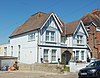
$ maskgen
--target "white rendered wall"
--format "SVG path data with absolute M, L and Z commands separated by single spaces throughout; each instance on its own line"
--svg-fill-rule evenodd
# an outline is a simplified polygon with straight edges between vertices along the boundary
M 22 35 L 20 35 L 20 37 L 11 38 L 10 41 L 10 52 L 11 50 L 11 46 L 13 46 L 13 56 L 18 57 L 18 45 L 20 45 L 20 57 L 19 62 L 24 63 L 30 64 L 36 62 L 37 62 L 37 37 L 38 33 L 36 32 L 35 32 L 35 40 L 31 41 L 28 40 L 28 35 L 29 33 Z

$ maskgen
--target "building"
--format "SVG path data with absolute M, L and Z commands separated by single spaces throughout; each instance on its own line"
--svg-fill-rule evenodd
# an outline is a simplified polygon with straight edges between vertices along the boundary
M 23 24 L 17 28 L 16 29 L 11 35 L 9 38 L 10 38 L 10 42 L 11 56 L 18 57 L 18 61 L 22 63 L 32 64 L 33 63 L 37 62 L 42 63 L 40 62 L 47 63 L 58 63 L 58 57 L 61 61 L 61 33 L 63 32 L 61 28 L 63 26 L 62 21 L 58 18 L 56 14 L 52 12 L 47 14 L 42 12 L 39 12 L 33 15 Z
M 90 49 L 88 45 L 87 44 L 87 40 L 88 34 L 86 30 L 82 21 L 82 20 L 75 21 L 71 23 L 65 24 L 61 20 L 54 12 L 48 13 L 39 12 L 33 15 L 26 21 L 21 25 L 15 29 L 13 33 L 11 34 L 9 38 L 10 38 L 9 48 L 7 47 L 3 48 L 5 49 L 4 53 L 6 56 L 6 52 L 7 52 L 7 56 L 16 57 L 17 57 L 18 62 L 22 63 L 31 64 L 36 62 L 41 63 L 56 63 L 61 62 L 65 64 L 68 64 L 69 61 L 73 59 L 75 61 L 87 62 L 87 59 L 88 57 L 91 58 L 90 53 Z M 8 51 L 6 50 L 10 50 Z
M 100 50 L 100 43 L 99 45 L 100 41 L 99 39 L 100 37 L 100 10 L 96 9 L 97 10 L 93 10 L 92 13 L 87 13 L 86 15 L 81 18 L 81 19 L 83 22 L 86 28 L 89 35 L 88 40 L 88 45 L 90 46 L 91 50 L 91 56 L 94 58 L 100 58 L 100 52 L 99 54 Z
M 66 43 L 66 46 L 64 47 L 62 47 L 62 59 L 63 63 L 65 60 L 67 64 L 69 60 L 71 60 L 83 62 L 87 62 L 87 59 L 88 57 L 91 58 L 90 54 L 90 50 L 87 44 L 88 33 L 87 32 L 82 21 L 80 20 L 75 21 L 70 23 L 67 23 L 65 27 L 63 28 L 64 30 L 64 34 L 66 35 L 62 36 L 63 40 L 62 40 L 65 45 Z
M 10 47 L 9 49 L 10 45 L 11 44 L 7 43 L 5 44 L 1 44 L 0 47 L 0 56 L 9 56 L 10 54 Z

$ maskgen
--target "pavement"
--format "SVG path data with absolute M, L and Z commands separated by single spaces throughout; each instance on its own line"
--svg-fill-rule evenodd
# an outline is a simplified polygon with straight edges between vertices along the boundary
M 55 73 L 51 73 L 39 71 L 33 71 L 35 72 L 31 71 L 0 71 L 0 78 L 78 78 L 77 73 L 65 72 L 67 73 L 61 74 Z

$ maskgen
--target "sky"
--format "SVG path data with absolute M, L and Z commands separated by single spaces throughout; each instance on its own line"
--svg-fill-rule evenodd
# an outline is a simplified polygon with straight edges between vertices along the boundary
M 42 12 L 47 13 L 52 12 L 56 13 L 59 18 L 64 22 L 66 23 L 74 21 L 79 19 L 87 13 L 91 13 L 92 10 L 96 9 L 100 9 L 100 0 L 0 0 L 0 44 L 3 44 L 8 42 L 9 41 L 9 37 L 14 30 L 19 26 L 25 22 L 30 16 L 38 12 Z

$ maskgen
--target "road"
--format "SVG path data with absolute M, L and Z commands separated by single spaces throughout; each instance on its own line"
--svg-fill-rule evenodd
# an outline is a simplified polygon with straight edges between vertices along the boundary
M 10 72 L 6 72 L 2 71 L 4 72 L 0 71 L 0 78 L 78 78 L 77 73 L 73 73 L 59 74 L 50 73 L 40 72 L 23 72 L 19 71 L 15 72 L 16 71 Z

